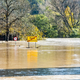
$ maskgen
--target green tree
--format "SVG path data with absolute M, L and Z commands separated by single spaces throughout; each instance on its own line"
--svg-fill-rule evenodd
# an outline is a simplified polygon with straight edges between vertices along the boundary
M 39 14 L 39 15 L 30 16 L 29 19 L 29 21 L 37 27 L 40 31 L 41 32 L 43 33 L 43 37 L 57 37 L 57 32 L 54 25 L 53 27 L 52 24 L 51 24 L 49 19 L 44 15 L 43 14 Z M 51 33 L 52 33 L 52 34 L 51 35 Z
M 48 19 L 45 15 L 39 14 L 41 15 L 35 15 L 30 17 L 29 20 L 30 22 L 34 24 L 34 25 L 38 27 L 38 28 L 41 32 L 45 33 L 46 31 L 50 26 L 50 24 Z

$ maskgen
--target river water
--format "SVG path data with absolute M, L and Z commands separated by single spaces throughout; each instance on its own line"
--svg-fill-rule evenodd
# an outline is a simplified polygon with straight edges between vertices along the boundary
M 8 43 L 4 41 L 2 42 L 1 40 L 0 45 L 0 69 L 18 69 L 33 68 L 49 68 L 64 67 L 80 67 L 80 39 L 78 38 L 46 38 L 48 39 L 38 41 L 36 44 L 37 49 L 36 47 L 35 49 L 35 43 L 28 43 L 30 44 L 30 48 L 26 48 L 28 47 L 28 45 L 26 41 L 17 41 L 15 46 L 15 42 L 11 41 L 8 42 Z

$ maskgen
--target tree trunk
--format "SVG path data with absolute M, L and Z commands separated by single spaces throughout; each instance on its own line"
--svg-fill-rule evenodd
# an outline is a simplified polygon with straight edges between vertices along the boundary
M 6 28 L 6 41 L 9 41 L 9 30 L 8 26 L 6 26 L 7 30 Z

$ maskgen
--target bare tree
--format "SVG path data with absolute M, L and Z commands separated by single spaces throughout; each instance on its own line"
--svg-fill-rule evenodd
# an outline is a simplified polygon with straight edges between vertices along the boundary
M 6 41 L 10 40 L 9 39 L 9 30 L 12 24 L 14 24 L 16 21 L 21 19 L 26 13 L 27 12 L 29 11 L 29 5 L 28 0 L 0 0 L 0 25 L 4 28 L 6 29 Z

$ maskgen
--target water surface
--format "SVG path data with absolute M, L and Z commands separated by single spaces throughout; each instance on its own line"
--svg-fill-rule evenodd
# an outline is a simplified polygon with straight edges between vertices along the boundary
M 25 41 L 21 41 L 23 42 L 17 41 L 15 46 L 15 42 L 11 41 L 7 42 L 9 43 L 5 42 L 0 42 L 0 69 L 18 69 L 33 68 L 48 68 L 63 67 L 80 67 L 80 40 L 79 38 L 75 39 L 76 38 L 70 39 L 60 39 L 62 38 L 58 39 L 52 38 L 54 39 L 48 39 L 40 41 L 37 42 L 37 47 L 39 48 L 35 48 L 35 43 L 32 44 L 31 42 L 30 45 L 31 48 L 27 48 L 28 46 L 27 42 Z

